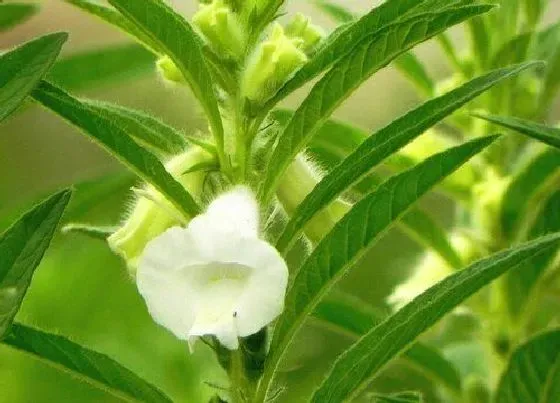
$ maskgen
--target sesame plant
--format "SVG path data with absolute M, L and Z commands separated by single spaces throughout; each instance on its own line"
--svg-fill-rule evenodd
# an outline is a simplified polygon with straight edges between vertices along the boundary
M 195 14 L 188 19 L 163 0 L 63 0 L 129 34 L 137 43 L 57 59 L 68 34 L 51 32 L 0 54 L 0 121 L 24 107 L 39 105 L 68 122 L 124 164 L 130 173 L 58 191 L 21 216 L 0 236 L 0 339 L 6 347 L 21 351 L 102 391 L 109 401 L 188 402 L 189 397 L 172 395 L 155 382 L 146 380 L 111 358 L 62 336 L 14 321 L 36 270 L 59 226 L 69 236 L 87 235 L 102 242 L 117 256 L 154 322 L 185 346 L 184 358 L 197 349 L 211 350 L 217 371 L 226 375 L 227 383 L 207 379 L 210 402 L 411 402 L 552 403 L 560 401 L 560 132 L 548 119 L 560 82 L 560 24 L 544 25 L 547 0 L 388 0 L 357 16 L 341 2 L 316 1 L 315 5 L 340 25 L 329 34 L 303 14 L 291 15 L 283 0 L 200 0 Z M 129 73 L 143 74 L 155 70 L 163 83 L 191 93 L 208 123 L 205 132 L 170 126 L 149 113 L 111 103 L 77 97 L 74 92 Z M 396 286 L 382 306 L 371 305 L 339 290 L 338 284 L 393 226 L 425 248 L 406 279 Z M 378 130 L 371 131 L 332 118 L 333 113 L 367 80 L 391 64 L 413 84 L 423 102 Z M 296 393 L 287 363 L 305 327 L 319 323 L 334 334 L 343 334 L 350 341 L 314 382 Z M 119 222 L 106 226 L 68 220 L 73 203 L 95 202 L 121 189 L 128 189 L 135 200 Z M 450 76 L 436 80 L 413 48 L 430 39 L 449 63 Z M 0 31 L 31 17 L 38 7 L 19 3 L 1 3 Z M 427 193 L 456 210 L 452 225 L 445 225 L 420 201 Z M 428 385 L 415 391 L 397 363 L 412 365 Z M 447 31 L 451 27 L 465 28 L 468 46 L 459 46 Z M 306 97 L 291 110 L 283 100 L 299 89 Z M 367 263 L 366 268 L 374 280 L 384 266 Z M 389 370 L 396 374 L 390 388 L 379 381 Z M 367 104 L 359 106 L 366 113 L 374 113 Z

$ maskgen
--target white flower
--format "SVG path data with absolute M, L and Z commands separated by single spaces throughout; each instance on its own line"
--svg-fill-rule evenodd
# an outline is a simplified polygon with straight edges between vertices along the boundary
M 258 236 L 259 220 L 258 206 L 252 194 L 247 188 L 239 187 L 219 197 L 211 203 L 206 212 L 194 218 L 186 228 L 176 227 L 170 229 L 149 243 L 140 259 L 137 275 L 137 286 L 146 303 L 150 313 L 156 322 L 165 327 L 181 339 L 192 343 L 198 336 L 213 335 L 229 349 L 237 349 L 239 337 L 244 337 L 254 334 L 271 322 L 282 312 L 288 277 L 288 270 L 285 262 L 275 248 Z

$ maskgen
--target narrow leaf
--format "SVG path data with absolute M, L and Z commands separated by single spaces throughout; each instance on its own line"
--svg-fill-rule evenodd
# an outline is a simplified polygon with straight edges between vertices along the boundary
M 521 133 L 556 148 L 560 148 L 560 129 L 558 129 L 526 120 L 513 117 L 502 117 L 491 115 L 474 114 L 474 116 L 498 125 Z
M 429 75 L 424 65 L 413 52 L 407 52 L 395 60 L 395 67 L 416 86 L 419 91 L 425 95 L 431 96 L 434 93 L 435 83 Z
M 367 251 L 371 244 L 408 210 L 416 202 L 435 185 L 457 169 L 470 158 L 480 152 L 494 141 L 496 136 L 477 139 L 433 156 L 412 169 L 391 178 L 383 184 L 375 191 L 353 206 L 349 213 L 340 220 L 334 228 L 319 244 L 295 275 L 292 285 L 287 294 L 284 312 L 279 318 L 276 324 L 267 366 L 261 382 L 260 391 L 268 387 L 273 374 L 287 348 L 291 343 L 296 333 L 302 326 L 306 318 L 315 308 L 329 290 Z
M 86 104 L 95 112 L 119 126 L 126 132 L 133 137 L 136 142 L 145 147 L 154 153 L 163 156 L 170 156 L 184 151 L 187 146 L 185 138 L 177 131 L 154 117 L 142 112 L 117 105 L 108 103 L 88 101 Z
M 140 45 L 134 44 L 127 44 L 76 53 L 60 60 L 54 65 L 47 76 L 49 80 L 68 90 L 81 90 L 96 87 L 102 84 L 110 83 L 121 84 L 124 80 L 136 77 L 154 71 L 155 61 L 153 54 Z
M 63 373 L 69 374 L 77 379 L 86 383 L 122 401 L 130 402 L 171 403 L 170 399 L 159 390 L 107 356 L 85 348 L 61 336 L 47 333 L 15 323 L 4 343 L 16 349 L 35 357 L 44 363 Z
M 106 117 L 92 109 L 85 103 L 80 101 L 56 87 L 43 81 L 32 95 L 36 100 L 82 130 L 87 135 L 104 147 L 130 168 L 133 172 L 152 185 L 168 198 L 179 210 L 191 217 L 197 214 L 199 210 L 198 206 L 190 194 L 173 177 L 156 157 L 148 151 L 138 145 L 125 130 Z
M 363 301 L 340 293 L 334 293 L 324 299 L 317 307 L 313 313 L 313 317 L 355 340 L 368 332 L 381 322 L 385 315 L 382 315 Z M 455 394 L 461 394 L 461 379 L 458 371 L 451 363 L 436 350 L 425 344 L 418 342 L 410 347 L 403 355 L 405 361 L 423 374 L 446 388 Z
M 352 22 L 355 18 L 352 12 L 346 8 L 332 1 L 324 0 L 317 0 L 313 3 L 320 9 L 332 18 L 335 22 L 344 23 Z
M 0 122 L 4 119 L 19 106 L 38 83 L 54 63 L 64 43 L 69 36 L 65 33 L 54 33 L 35 39 L 1 55 L 0 56 Z
M 95 226 L 88 224 L 75 223 L 71 223 L 64 226 L 62 230 L 65 233 L 76 233 L 85 235 L 91 238 L 101 240 L 105 240 L 111 235 L 118 230 L 118 227 L 106 226 Z
M 388 394 L 381 394 L 375 393 L 372 395 L 373 403 L 422 403 L 423 401 L 422 397 L 420 393 L 411 391 L 412 392 L 402 392 L 386 395 Z
M 24 215 L 0 236 L 0 301 L 0 340 L 4 336 L 10 327 L 13 319 L 18 311 L 32 279 L 35 270 L 44 256 L 71 195 L 71 191 L 65 190 L 54 195 L 35 207 Z
M 300 205 L 291 218 L 277 244 L 278 249 L 282 251 L 286 249 L 308 221 L 343 192 L 352 184 L 364 177 L 371 169 L 441 120 L 483 92 L 507 78 L 519 73 L 534 64 L 525 64 L 503 69 L 496 70 L 473 80 L 454 90 L 438 98 L 429 101 L 398 119 L 368 138 L 349 156 L 339 165 L 328 174 L 322 180 Z
M 560 330 L 556 329 L 537 336 L 520 346 L 512 355 L 508 367 L 500 380 L 495 399 L 495 403 L 554 403 L 560 401 Z
M 222 122 L 211 76 L 199 45 L 199 39 L 196 34 L 186 20 L 163 2 L 158 0 L 145 0 L 141 2 L 134 0 L 109 0 L 110 4 L 120 11 L 125 17 L 134 23 L 136 27 L 153 41 L 166 55 L 170 57 L 188 82 L 195 96 L 201 103 L 205 111 L 219 150 L 223 148 L 224 136 Z
M 38 10 L 37 6 L 32 4 L 14 3 L 9 4 L 0 4 L 0 32 L 7 30 L 25 21 L 35 14 Z
M 507 271 L 559 245 L 560 241 L 560 234 L 558 233 L 532 241 L 509 250 L 504 251 L 475 263 L 469 267 L 450 276 L 431 288 L 369 332 L 337 359 L 330 373 L 313 395 L 312 401 L 322 403 L 343 401 L 357 396 L 367 385 L 370 379 L 378 373 L 389 361 L 400 353 L 418 337 L 446 314 L 474 293 Z
M 488 11 L 492 6 L 483 5 L 479 6 L 468 6 L 441 12 L 427 13 L 412 17 L 389 26 L 372 36 L 367 37 L 354 47 L 353 51 L 338 63 L 316 84 L 280 135 L 268 165 L 260 191 L 260 199 L 266 202 L 270 200 L 278 181 L 291 161 L 309 142 L 317 130 L 343 101 L 371 75 L 417 44 L 422 42 L 452 26 L 473 16 Z

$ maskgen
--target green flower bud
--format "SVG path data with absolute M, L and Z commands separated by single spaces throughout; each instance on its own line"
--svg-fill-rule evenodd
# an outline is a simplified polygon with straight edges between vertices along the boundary
M 109 247 L 124 259 L 131 275 L 135 275 L 138 261 L 146 245 L 152 240 L 171 227 L 184 224 L 187 219 L 164 196 L 151 186 L 145 188 L 146 197 L 139 197 L 124 225 L 108 238 Z M 192 148 L 182 154 L 177 156 L 166 164 L 166 168 L 174 177 L 178 181 L 194 195 L 200 195 L 205 177 L 205 173 L 199 172 L 185 173 L 189 168 L 214 158 L 200 148 Z
M 289 80 L 298 69 L 306 63 L 308 59 L 306 55 L 300 48 L 303 39 L 296 39 L 290 38 L 285 34 L 284 30 L 279 24 L 275 24 L 270 38 L 266 41 L 260 44 L 245 70 L 242 86 L 243 95 L 250 100 L 259 103 L 264 102 L 274 95 L 281 87 L 285 83 Z
M 156 64 L 158 70 L 163 78 L 171 82 L 182 84 L 186 82 L 184 77 L 180 70 L 177 67 L 173 61 L 167 56 L 166 56 L 159 59 Z
M 317 171 L 310 162 L 300 155 L 292 163 L 287 169 L 277 189 L 277 196 L 280 202 L 288 214 L 293 214 L 299 205 L 314 188 L 320 180 L 320 176 Z M 350 209 L 350 204 L 338 199 L 320 212 L 312 219 L 308 222 L 304 229 L 306 236 L 313 242 L 317 242 L 327 235 L 334 226 Z
M 324 31 L 318 26 L 311 24 L 310 19 L 299 12 L 290 23 L 286 26 L 285 31 L 287 36 L 294 39 L 301 39 L 300 48 L 307 53 L 312 52 L 325 35 Z
M 246 45 L 246 36 L 242 25 L 238 17 L 223 0 L 215 0 L 211 3 L 207 4 L 200 4 L 199 10 L 193 17 L 193 23 L 197 27 L 207 40 L 217 55 L 226 55 L 236 60 L 240 60 L 244 56 Z

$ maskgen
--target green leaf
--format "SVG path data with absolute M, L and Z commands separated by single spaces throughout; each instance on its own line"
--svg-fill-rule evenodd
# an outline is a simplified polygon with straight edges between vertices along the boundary
M 338 166 L 325 176 L 322 180 L 300 205 L 289 221 L 277 244 L 278 249 L 282 251 L 286 249 L 308 221 L 331 202 L 351 185 L 361 179 L 373 168 L 389 156 L 466 103 L 501 81 L 535 64 L 524 64 L 504 69 L 496 70 L 473 80 L 441 97 L 429 101 L 394 121 L 370 137 Z
M 32 4 L 14 3 L 9 4 L 0 4 L 0 32 L 7 30 L 27 20 L 38 11 L 38 7 Z
M 359 338 L 368 332 L 381 322 L 384 316 L 376 311 L 365 302 L 353 297 L 338 292 L 326 297 L 317 307 L 313 313 L 313 317 L 326 324 L 331 328 L 355 339 Z M 461 378 L 456 368 L 436 350 L 424 343 L 416 342 L 402 355 L 406 362 L 421 372 L 426 376 L 445 387 L 457 396 L 461 393 Z
M 507 239 L 513 240 L 520 228 L 521 222 L 535 207 L 533 201 L 540 196 L 554 178 L 560 171 L 560 151 L 553 149 L 546 149 L 535 156 L 523 167 L 521 171 L 514 176 L 505 193 L 502 204 L 500 218 L 503 236 Z
M 199 207 L 191 195 L 173 177 L 155 156 L 137 144 L 124 129 L 102 114 L 89 107 L 87 103 L 82 102 L 49 83 L 43 82 L 32 93 L 33 98 L 48 108 L 79 128 L 87 135 L 109 151 L 141 178 L 151 184 L 174 204 L 176 208 L 191 217 L 196 215 L 199 211 Z
M 118 227 L 108 226 L 94 226 L 89 224 L 75 223 L 71 223 L 64 226 L 62 230 L 65 233 L 76 233 L 85 235 L 91 238 L 101 240 L 105 240 L 111 235 L 118 230 Z
M 304 85 L 332 66 L 338 60 L 349 57 L 350 52 L 365 39 L 375 37 L 382 30 L 416 13 L 426 12 L 432 10 L 440 10 L 461 3 L 461 0 L 395 0 L 381 4 L 355 22 L 335 31 L 325 40 L 323 45 L 319 48 L 311 60 L 298 71 L 291 80 L 287 82 L 273 98 L 267 102 L 267 107 L 271 108 L 291 93 Z
M 495 399 L 495 403 L 554 403 L 560 401 L 560 330 L 556 329 L 536 336 L 518 348 L 512 355 L 508 367 L 500 380 Z
M 377 374 L 389 361 L 400 353 L 411 343 L 440 319 L 474 293 L 507 271 L 559 245 L 560 241 L 560 232 L 546 237 L 541 238 L 502 252 L 480 261 L 461 271 L 455 273 L 429 289 L 399 311 L 374 328 L 338 358 L 329 374 L 313 395 L 312 401 L 321 403 L 345 401 L 357 396 L 368 384 L 369 380 Z
M 424 65 L 413 52 L 407 52 L 395 60 L 395 67 L 416 86 L 419 91 L 425 95 L 431 96 L 434 92 L 435 84 L 429 75 Z
M 0 340 L 9 329 L 15 316 L 18 311 L 32 279 L 35 270 L 44 256 L 71 195 L 71 190 L 65 190 L 52 196 L 26 213 L 0 236 Z
M 102 84 L 111 83 L 119 84 L 128 79 L 137 77 L 143 74 L 154 71 L 155 61 L 153 54 L 140 45 L 134 44 L 127 44 L 123 45 L 115 45 L 110 47 L 77 53 L 57 61 L 47 76 L 49 80 L 68 90 L 81 90 L 96 87 Z
M 492 115 L 486 115 L 475 113 L 474 116 L 498 125 L 521 133 L 551 146 L 560 149 L 560 129 L 550 127 L 530 121 L 513 117 L 503 117 Z
M 435 185 L 493 142 L 496 136 L 477 139 L 433 156 L 412 169 L 391 178 L 383 184 L 375 191 L 354 205 L 352 209 L 338 222 L 334 228 L 318 245 L 300 269 L 295 272 L 291 287 L 287 293 L 284 311 L 277 321 L 267 365 L 259 389 L 262 397 L 269 386 L 272 376 L 287 348 L 291 343 L 296 333 L 302 326 L 307 316 L 312 312 L 334 284 L 365 254 L 373 242 L 377 239 L 415 203 Z
M 355 18 L 352 12 L 346 8 L 334 2 L 326 0 L 317 0 L 313 3 L 320 9 L 332 18 L 335 22 L 344 23 L 352 22 Z
M 117 105 L 102 102 L 90 101 L 86 101 L 85 103 L 91 110 L 122 128 L 126 132 L 139 144 L 157 155 L 166 156 L 174 155 L 184 151 L 187 146 L 187 142 L 181 133 L 152 116 L 140 111 L 131 109 Z
M 105 6 L 96 1 L 86 0 L 62 0 L 81 9 L 89 14 L 93 15 L 110 24 L 118 28 L 124 32 L 138 40 L 141 44 L 145 46 L 154 53 L 160 55 L 164 54 L 163 50 L 159 48 L 158 44 L 154 41 L 133 23 L 113 9 Z
M 388 394 L 380 394 L 376 393 L 372 394 L 373 403 L 423 403 L 422 395 L 418 392 L 410 391 L 412 392 L 402 392 L 386 395 Z
M 201 50 L 198 37 L 186 20 L 163 2 L 158 0 L 145 0 L 141 2 L 134 0 L 109 0 L 109 2 L 139 29 L 142 33 L 150 38 L 174 63 L 182 73 L 196 97 L 201 103 L 208 119 L 219 150 L 223 149 L 224 143 L 224 131 L 212 79 Z
M 543 14 L 548 0 L 522 0 L 522 3 L 529 26 L 534 26 L 538 25 Z
M 127 402 L 171 403 L 171 400 L 158 389 L 145 381 L 107 356 L 85 348 L 61 336 L 47 333 L 15 323 L 4 343 L 35 358 L 59 371 L 70 375 L 110 395 L 114 398 Z
M 28 42 L 12 50 L 0 55 L 0 122 L 16 109 L 39 82 L 53 64 L 57 57 L 64 43 L 69 36 L 65 33 L 55 33 L 46 35 Z
M 483 5 L 481 6 L 469 6 L 436 13 L 428 13 L 415 16 L 388 26 L 375 35 L 366 37 L 345 57 L 338 63 L 316 84 L 280 135 L 267 167 L 266 174 L 260 189 L 260 199 L 265 202 L 269 201 L 273 194 L 278 181 L 291 161 L 309 142 L 317 130 L 343 101 L 371 75 L 417 44 L 422 42 L 452 26 L 473 16 L 487 11 L 493 7 Z

